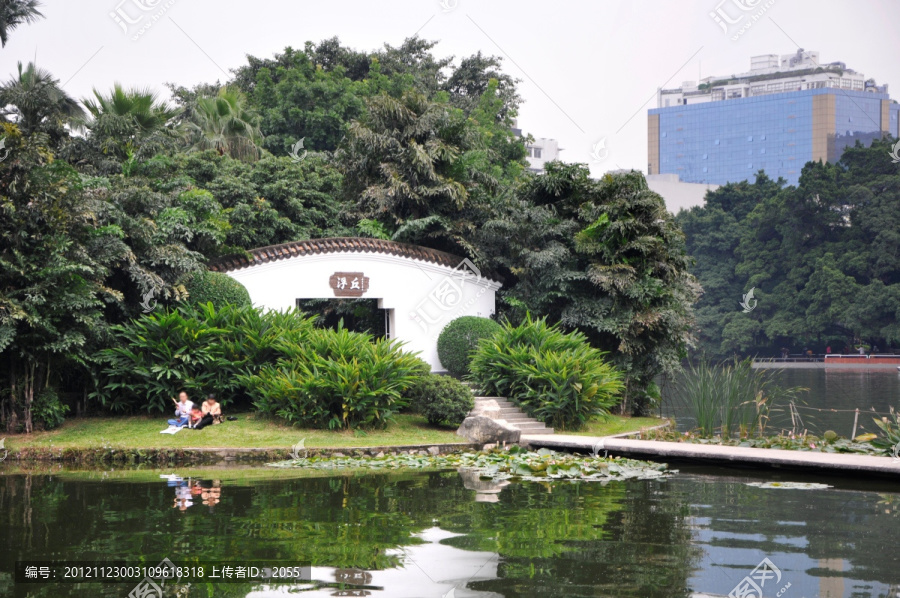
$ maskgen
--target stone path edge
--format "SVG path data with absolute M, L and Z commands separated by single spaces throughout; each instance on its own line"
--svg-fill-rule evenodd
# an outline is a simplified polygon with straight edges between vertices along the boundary
M 656 461 L 739 467 L 750 467 L 849 475 L 880 476 L 900 481 L 900 461 L 887 457 L 849 454 L 810 452 L 775 449 L 705 445 L 608 437 L 588 437 L 556 434 L 552 436 L 522 435 L 521 443 L 532 448 L 544 448 L 561 450 L 602 451 L 610 455 Z
M 291 459 L 292 453 L 291 448 L 268 448 L 244 447 L 240 448 L 208 447 L 180 447 L 176 448 L 92 449 L 61 449 L 31 448 L 9 453 L 5 462 L 55 461 L 89 463 L 150 463 L 209 464 L 219 462 L 263 463 Z M 463 450 L 481 450 L 482 444 L 463 443 L 441 443 L 406 445 L 331 447 L 307 447 L 302 453 L 309 456 L 374 456 L 378 454 L 419 453 L 443 454 Z

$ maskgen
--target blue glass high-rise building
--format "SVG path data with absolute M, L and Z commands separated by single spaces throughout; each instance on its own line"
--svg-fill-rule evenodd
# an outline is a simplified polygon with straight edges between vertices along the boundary
M 726 79 L 709 78 L 699 85 L 687 82 L 678 90 L 660 90 L 658 108 L 648 111 L 648 174 L 677 174 L 683 182 L 721 184 L 751 179 L 760 169 L 773 179 L 782 177 L 792 184 L 797 184 L 803 165 L 810 161 L 837 161 L 845 147 L 854 145 L 858 139 L 866 146 L 874 139 L 886 136 L 900 137 L 900 105 L 890 100 L 886 86 L 879 86 L 838 62 L 820 67 L 817 54 L 800 51 L 795 55 L 754 57 L 750 73 Z

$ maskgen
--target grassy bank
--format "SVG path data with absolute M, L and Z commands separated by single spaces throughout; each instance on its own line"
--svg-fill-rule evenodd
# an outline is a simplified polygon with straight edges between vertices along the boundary
M 388 447 L 400 447 L 459 444 L 469 444 L 453 430 L 429 425 L 422 416 L 400 415 L 384 430 L 331 431 L 298 428 L 252 413 L 238 414 L 238 419 L 200 430 L 184 429 L 173 435 L 159 434 L 166 426 L 161 417 L 143 416 L 80 418 L 69 420 L 57 430 L 5 437 L 5 447 L 14 461 L 22 459 L 26 461 L 51 459 L 88 464 L 92 463 L 191 462 L 197 464 L 216 461 L 225 458 L 246 461 L 268 461 L 285 459 L 295 445 L 302 440 L 304 448 L 316 455 L 352 447 L 364 450 L 373 446 L 372 454 L 380 450 L 392 452 Z M 578 435 L 606 436 L 656 427 L 663 421 L 655 418 L 610 417 L 592 422 Z
M 6 437 L 6 448 L 12 453 L 27 449 L 169 449 L 204 448 L 264 448 L 288 450 L 302 439 L 307 448 L 329 448 L 458 443 L 467 441 L 455 434 L 455 430 L 437 428 L 428 424 L 422 416 L 398 415 L 393 423 L 383 430 L 357 431 L 330 431 L 298 428 L 251 413 L 237 415 L 238 421 L 229 421 L 200 430 L 184 429 L 173 435 L 159 434 L 166 426 L 164 418 L 145 416 L 82 418 L 69 420 L 56 430 Z
M 634 417 L 611 415 L 607 420 L 595 420 L 588 423 L 585 428 L 576 432 L 559 432 L 563 434 L 569 434 L 585 436 L 607 436 L 630 432 L 639 432 L 646 429 L 656 427 L 665 424 L 668 420 L 652 417 Z

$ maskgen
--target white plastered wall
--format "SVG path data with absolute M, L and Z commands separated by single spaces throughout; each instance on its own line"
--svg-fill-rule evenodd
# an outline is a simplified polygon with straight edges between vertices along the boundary
M 432 371 L 444 371 L 437 354 L 437 338 L 444 326 L 460 316 L 491 317 L 495 312 L 495 295 L 501 284 L 482 276 L 468 261 L 456 269 L 426 261 L 380 253 L 365 253 L 335 253 L 298 256 L 250 266 L 226 273 L 246 287 L 255 306 L 268 309 L 283 310 L 295 307 L 297 299 L 334 299 L 336 294 L 329 284 L 330 277 L 337 272 L 362 272 L 369 280 L 369 288 L 361 298 L 377 298 L 379 308 L 388 310 L 390 337 L 403 341 L 405 350 L 419 352 L 419 356 L 431 365 Z

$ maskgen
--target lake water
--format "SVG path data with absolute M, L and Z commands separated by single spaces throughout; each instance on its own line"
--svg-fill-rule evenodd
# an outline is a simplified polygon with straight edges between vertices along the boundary
M 300 477 L 298 472 L 267 469 L 197 469 L 178 472 L 198 476 L 182 487 L 170 486 L 156 471 L 31 474 L 0 476 L 0 595 L 25 597 L 128 596 L 134 584 L 81 584 L 13 585 L 11 574 L 16 561 L 48 560 L 109 561 L 155 564 L 167 557 L 177 565 L 189 561 L 311 563 L 314 582 L 275 586 L 248 583 L 167 585 L 167 595 L 273 597 L 369 596 L 391 598 L 418 597 L 654 597 L 726 596 L 766 558 L 774 568 L 765 571 L 764 596 L 853 598 L 900 597 L 900 489 L 899 485 L 823 480 L 837 487 L 824 490 L 760 489 L 746 483 L 774 478 L 719 470 L 685 470 L 665 480 L 598 483 L 513 483 L 501 487 L 454 471 L 332 475 L 328 477 Z M 355 580 L 366 587 L 344 588 L 337 581 Z
M 781 386 L 808 388 L 808 392 L 802 394 L 796 405 L 805 428 L 818 435 L 829 429 L 849 438 L 853 430 L 854 410 L 860 409 L 857 432 L 879 432 L 871 419 L 876 416 L 872 411 L 887 415 L 891 406 L 900 410 L 900 373 L 894 370 L 805 369 L 772 370 Z M 671 385 L 663 383 L 663 415 L 675 418 L 678 429 L 684 432 L 697 424 L 691 414 L 678 403 Z M 782 430 L 790 430 L 792 425 L 787 405 L 780 405 L 772 412 L 768 432 L 776 434 Z

